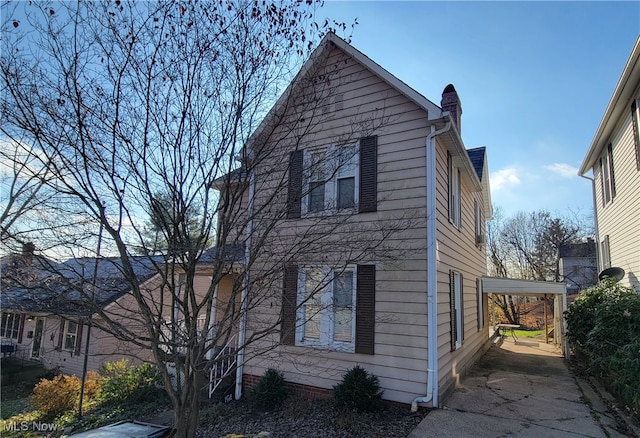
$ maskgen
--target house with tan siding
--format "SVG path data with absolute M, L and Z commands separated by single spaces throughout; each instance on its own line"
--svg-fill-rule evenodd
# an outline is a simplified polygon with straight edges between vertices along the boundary
M 446 83 L 438 106 L 336 35 L 328 33 L 245 146 L 244 173 L 247 177 L 244 200 L 249 219 L 245 228 L 250 279 L 268 275 L 278 279 L 260 284 L 250 282 L 242 301 L 256 303 L 243 320 L 247 343 L 237 371 L 245 386 L 252 386 L 269 367 L 278 369 L 289 384 L 313 394 L 328 393 L 347 370 L 358 364 L 379 377 L 385 399 L 406 404 L 438 406 L 468 369 L 489 348 L 486 295 L 482 293 L 482 276 L 486 274 L 485 223 L 492 215 L 486 147 L 467 149 L 461 137 L 462 103 L 454 86 Z M 262 326 L 275 326 L 277 331 L 256 337 Z
M 638 37 L 580 168 L 579 174 L 592 180 L 598 259 L 598 266 L 600 271 L 610 268 L 622 268 L 625 273 L 620 283 L 640 291 L 640 200 L 640 39 Z

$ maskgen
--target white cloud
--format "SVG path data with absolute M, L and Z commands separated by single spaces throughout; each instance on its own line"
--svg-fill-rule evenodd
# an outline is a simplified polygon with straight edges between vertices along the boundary
M 564 163 L 554 163 L 549 165 L 544 166 L 547 170 L 564 178 L 572 178 L 577 176 L 579 169 L 571 165 Z
M 513 186 L 519 185 L 521 181 L 518 175 L 515 167 L 508 167 L 497 171 L 490 174 L 490 185 L 492 191 L 496 191 Z

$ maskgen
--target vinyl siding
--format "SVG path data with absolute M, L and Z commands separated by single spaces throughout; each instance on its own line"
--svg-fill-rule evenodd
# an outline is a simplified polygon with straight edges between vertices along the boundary
M 602 190 L 602 175 L 599 169 L 599 161 L 594 170 L 595 180 L 596 208 L 597 213 L 599 238 L 598 247 L 608 234 L 610 245 L 611 266 L 624 268 L 626 274 L 621 283 L 625 285 L 634 287 L 640 292 L 640 221 L 640 172 L 636 167 L 633 131 L 630 111 L 625 111 L 624 116 L 619 122 L 612 136 L 606 144 L 611 143 L 612 147 L 615 177 L 616 195 L 607 205 L 603 207 Z M 599 269 L 603 269 L 601 263 Z
M 400 214 L 413 219 L 410 227 L 384 241 L 389 247 L 400 248 L 397 259 L 380 261 L 374 257 L 357 263 L 376 264 L 376 290 L 375 355 L 367 355 L 296 346 L 279 346 L 268 353 L 250 359 L 244 369 L 245 374 L 262 375 L 267 368 L 274 366 L 283 372 L 287 381 L 330 389 L 350 367 L 359 364 L 379 377 L 386 399 L 406 403 L 426 392 L 427 346 L 427 312 L 426 295 L 425 146 L 427 114 L 407 99 L 353 60 L 349 60 L 341 74 L 336 92 L 343 95 L 342 108 L 324 115 L 324 121 L 309 132 L 300 148 L 332 144 L 332 135 L 351 131 L 354 118 L 380 117 L 385 119 L 380 128 L 370 133 L 378 136 L 377 212 L 354 215 L 347 219 L 363 229 L 397 223 Z M 281 278 L 271 283 L 273 300 L 269 299 L 258 311 L 249 314 L 248 328 L 258 329 L 263 324 L 276 320 L 279 313 Z M 286 238 L 305 228 L 312 220 L 287 220 L 277 232 L 283 246 L 287 242 Z M 348 243 L 367 234 L 351 235 L 348 227 L 336 229 L 336 240 L 345 239 Z M 249 357 L 272 346 L 267 339 L 252 345 L 248 350 Z M 322 260 L 322 254 L 302 254 L 292 262 L 311 263 Z M 275 186 L 257 179 L 257 194 Z M 336 50 L 330 61 L 341 59 L 343 54 Z M 289 150 L 282 150 L 278 157 L 286 156 Z M 270 175 L 277 180 L 284 177 L 277 175 Z

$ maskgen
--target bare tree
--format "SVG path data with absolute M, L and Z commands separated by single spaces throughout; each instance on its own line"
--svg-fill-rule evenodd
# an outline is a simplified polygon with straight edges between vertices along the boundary
M 562 281 L 563 279 L 559 270 L 559 247 L 565 244 L 578 242 L 581 238 L 590 234 L 590 228 L 586 225 L 587 221 L 576 214 L 566 217 L 557 217 L 546 211 L 520 212 L 506 220 L 497 208 L 498 213 L 488 225 L 488 237 L 487 250 L 489 272 L 494 276 L 545 281 Z M 493 299 L 495 305 L 499 306 L 509 323 L 519 324 L 519 318 L 523 313 L 522 298 L 504 295 Z
M 174 425 L 180 436 L 195 436 L 205 372 L 212 356 L 246 323 L 245 315 L 280 297 L 284 267 L 293 261 L 331 260 L 332 266 L 345 266 L 364 260 L 391 258 L 403 249 L 391 237 L 405 229 L 413 218 L 400 217 L 378 224 L 352 222 L 348 209 L 333 217 L 309 217 L 305 228 L 281 226 L 290 211 L 292 171 L 283 163 L 283 151 L 296 151 L 314 140 L 332 116 L 327 111 L 342 63 L 319 51 L 327 60 L 319 70 L 299 72 L 291 86 L 285 89 L 303 59 L 331 24 L 314 22 L 318 4 L 294 2 L 277 5 L 258 2 L 113 2 L 20 4 L 2 23 L 6 49 L 2 53 L 2 134 L 8 138 L 19 138 L 47 176 L 37 179 L 50 194 L 52 214 L 39 219 L 38 245 L 70 255 L 99 253 L 117 255 L 117 266 L 126 280 L 135 308 L 112 307 L 107 310 L 96 301 L 96 282 L 67 280 L 65 286 L 82 294 L 82 304 L 89 307 L 99 328 L 151 355 L 160 370 L 175 411 Z M 349 144 L 378 130 L 388 120 L 383 111 L 371 117 L 353 119 L 330 139 L 338 158 L 311 164 L 300 178 L 317 180 L 292 196 L 299 200 L 350 165 Z M 260 320 L 259 314 L 239 349 L 255 343 L 254 356 L 274 347 L 272 343 L 259 343 L 279 334 L 281 318 Z M 145 232 L 151 219 L 170 251 L 159 259 Z M 216 298 L 217 286 L 223 278 L 232 278 L 231 296 L 221 304 Z M 204 266 L 210 278 L 206 291 L 197 290 L 194 279 Z M 141 263 L 154 272 L 152 283 L 141 281 L 136 267 Z M 12 159 L 16 168 L 24 164 L 17 155 Z M 263 119 L 279 95 L 275 110 Z M 331 279 L 319 279 L 318 288 Z

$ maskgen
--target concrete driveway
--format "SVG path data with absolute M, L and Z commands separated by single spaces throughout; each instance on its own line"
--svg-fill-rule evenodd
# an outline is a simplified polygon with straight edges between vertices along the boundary
M 440 437 L 607 437 L 627 437 L 629 432 L 622 434 L 615 418 L 588 384 L 576 378 L 568 369 L 559 349 L 542 341 L 520 340 L 515 344 L 512 339 L 505 339 L 500 346 L 493 345 L 449 398 L 445 400 L 443 407 L 429 413 L 409 437 L 413 438 Z

